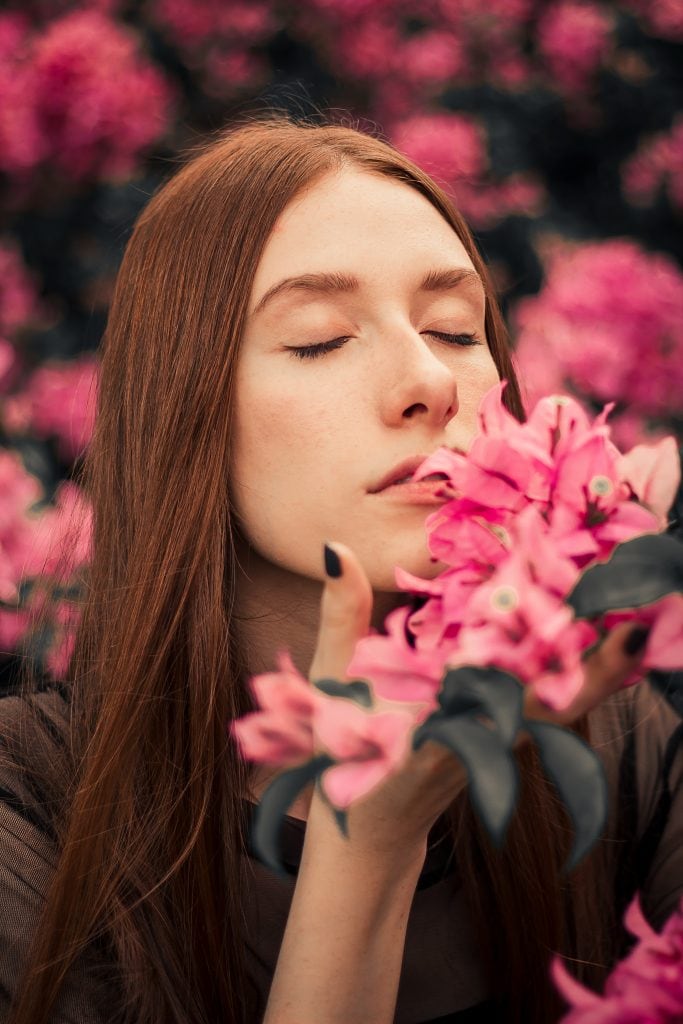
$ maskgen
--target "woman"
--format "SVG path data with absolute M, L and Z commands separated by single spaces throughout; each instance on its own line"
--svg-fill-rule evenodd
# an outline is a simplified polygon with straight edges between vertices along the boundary
M 614 631 L 587 665 L 587 686 L 564 718 L 604 752 L 617 810 L 609 841 L 567 880 L 560 874 L 570 837 L 566 819 L 529 748 L 519 749 L 523 795 L 503 853 L 493 852 L 468 806 L 461 767 L 449 753 L 429 743 L 407 761 L 398 783 L 386 783 L 349 811 L 349 840 L 342 839 L 321 799 L 309 789 L 292 808 L 287 837 L 292 885 L 268 873 L 248 851 L 250 814 L 270 776 L 243 763 L 227 735 L 228 722 L 253 708 L 248 676 L 273 667 L 277 650 L 286 646 L 303 672 L 342 677 L 355 641 L 401 600 L 392 580 L 395 564 L 422 575 L 436 574 L 424 541 L 425 505 L 407 488 L 384 486 L 406 459 L 418 459 L 443 444 L 465 448 L 474 431 L 477 402 L 499 376 L 507 378 L 509 408 L 522 415 L 503 325 L 470 233 L 438 186 L 386 144 L 345 127 L 294 125 L 277 118 L 238 127 L 193 157 L 153 198 L 135 226 L 118 278 L 103 349 L 99 407 L 84 480 L 95 509 L 94 551 L 76 651 L 64 691 L 4 700 L 3 908 L 4 1006 L 16 995 L 12 1024 L 116 1021 L 289 1024 L 490 1019 L 546 1022 L 557 1018 L 560 1006 L 548 977 L 549 955 L 559 950 L 604 971 L 618 951 L 609 913 L 638 885 L 657 924 L 673 910 L 683 882 L 677 819 L 672 813 L 641 876 L 626 878 L 637 835 L 622 836 L 625 808 L 636 810 L 638 834 L 647 834 L 660 784 L 657 762 L 677 724 L 674 714 L 644 686 L 610 697 L 638 661 L 625 627 Z M 628 733 L 638 738 L 634 757 L 621 757 Z M 615 800 L 619 771 L 625 800 Z M 529 703 L 526 713 L 553 717 Z

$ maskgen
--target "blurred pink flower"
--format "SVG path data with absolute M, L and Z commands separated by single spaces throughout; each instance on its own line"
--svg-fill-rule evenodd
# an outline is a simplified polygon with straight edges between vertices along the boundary
M 647 204 L 653 202 L 660 188 L 665 188 L 673 206 L 679 210 L 683 210 L 683 116 L 678 116 L 674 121 L 670 130 L 651 136 L 642 142 L 638 149 L 622 166 L 622 184 L 624 192 L 629 201 L 636 204 Z
M 558 378 L 581 395 L 600 403 L 614 398 L 640 414 L 664 417 L 680 413 L 680 396 L 683 391 L 683 274 L 670 257 L 648 253 L 629 240 L 617 240 L 558 249 L 550 263 L 544 287 L 537 296 L 521 300 L 515 311 L 517 330 L 516 360 L 530 405 L 537 396 L 530 388 L 542 379 Z M 548 364 L 541 374 L 538 366 Z
M 92 509 L 82 489 L 70 481 L 64 481 L 58 488 L 52 505 L 45 508 L 35 517 L 30 562 L 25 566 L 24 575 L 40 574 L 58 577 L 61 581 L 69 581 L 76 569 L 90 561 L 92 537 Z
M 314 751 L 313 720 L 315 709 L 323 697 L 298 671 L 286 651 L 278 655 L 278 671 L 253 676 L 250 681 L 251 690 L 259 705 L 259 710 L 247 714 L 231 723 L 230 732 L 236 738 L 244 758 L 260 762 L 291 765 L 309 759 Z
M 252 86 L 266 75 L 265 54 L 254 53 L 254 48 L 268 41 L 280 27 L 280 16 L 276 15 L 274 0 L 236 0 L 226 3 L 222 0 L 150 0 L 148 7 L 149 15 L 164 35 L 171 40 L 188 67 L 202 70 L 206 87 L 210 93 L 220 95 L 232 90 Z
M 0 333 L 8 337 L 34 317 L 38 310 L 38 297 L 35 283 L 25 265 L 18 247 L 14 240 L 7 238 L 0 240 Z
M 329 698 L 319 703 L 314 716 L 314 729 L 319 742 L 339 763 L 329 768 L 322 774 L 321 785 L 332 803 L 340 809 L 346 809 L 355 800 L 365 795 L 395 769 L 408 752 L 410 735 L 415 723 L 415 716 L 409 711 L 400 709 L 383 712 L 370 713 L 351 701 Z
M 310 759 L 316 750 L 323 750 L 339 762 L 322 773 L 321 783 L 326 794 L 336 806 L 343 809 L 374 787 L 397 765 L 407 752 L 410 733 L 416 721 L 414 714 L 405 707 L 373 712 L 363 709 L 353 702 L 325 695 L 306 680 L 296 669 L 287 653 L 281 652 L 278 658 L 278 671 L 255 676 L 249 682 L 260 709 L 232 722 L 229 728 L 246 760 L 292 766 Z
M 51 23 L 34 39 L 32 56 L 36 103 L 41 129 L 48 143 L 51 159 L 71 176 L 78 178 L 94 175 L 121 176 L 131 172 L 142 150 L 159 139 L 166 130 L 170 113 L 171 89 L 161 72 L 142 58 L 137 38 L 128 28 L 93 10 L 77 10 Z
M 559 957 L 554 959 L 552 967 L 552 975 L 557 987 L 572 1008 L 562 1019 L 563 1024 L 678 1024 L 683 1018 L 683 902 L 669 919 L 659 934 L 645 921 L 637 895 L 628 909 L 625 919 L 625 926 L 639 941 L 628 956 L 619 963 L 608 978 L 602 996 L 585 988 L 570 975 Z
M 586 88 L 612 45 L 612 33 L 613 19 L 601 5 L 583 0 L 561 0 L 544 8 L 538 23 L 536 45 L 547 67 L 552 82 L 569 92 L 579 91 Z
M 638 15 L 646 30 L 653 35 L 676 41 L 683 41 L 683 7 L 679 0 L 621 0 L 624 7 L 629 8 Z
M 35 84 L 33 68 L 30 58 L 30 36 L 28 20 L 21 15 L 13 13 L 0 13 L 0 169 L 9 175 L 25 176 L 47 156 L 47 144 L 39 124 L 35 100 Z
M 537 214 L 545 199 L 545 189 L 530 175 L 514 175 L 503 181 L 493 181 L 488 172 L 488 160 L 483 129 L 474 120 L 462 115 L 443 112 L 431 114 L 417 114 L 395 121 L 390 133 L 393 144 L 444 185 L 453 196 L 461 212 L 475 224 L 488 227 L 509 214 Z
M 487 165 L 487 159 L 482 129 L 472 120 L 466 116 L 444 112 L 436 114 L 415 115 L 395 125 L 391 135 L 393 144 L 431 174 L 446 182 L 453 184 L 464 179 L 474 179 L 482 175 Z
M 618 459 L 618 470 L 621 480 L 630 487 L 635 497 L 658 517 L 660 529 L 665 529 L 667 520 L 667 514 L 671 508 L 680 482 L 680 465 L 677 445 L 673 437 L 667 436 L 654 445 L 637 445 Z
M 81 454 L 89 442 L 93 430 L 97 395 L 97 357 L 85 355 L 63 364 L 44 364 L 35 371 L 24 390 L 5 399 L 3 417 L 5 427 L 8 431 L 18 433 L 31 432 L 41 437 L 57 436 L 60 452 L 65 461 L 71 461 Z

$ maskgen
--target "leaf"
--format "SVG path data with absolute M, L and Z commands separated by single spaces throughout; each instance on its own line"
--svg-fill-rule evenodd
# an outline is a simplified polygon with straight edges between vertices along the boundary
M 335 762 L 328 754 L 321 754 L 312 758 L 306 763 L 284 771 L 265 790 L 257 807 L 252 822 L 250 841 L 258 859 L 268 868 L 284 879 L 288 876 L 279 859 L 279 837 L 284 817 L 301 790 Z
M 347 811 L 337 808 L 330 800 L 321 784 L 321 772 L 316 781 L 316 787 L 322 799 L 328 806 L 333 814 L 338 827 L 344 837 L 348 839 L 348 824 L 347 820 L 348 816 Z
M 516 803 L 518 780 L 516 763 L 501 741 L 499 733 L 484 726 L 468 714 L 462 714 L 456 717 L 447 717 L 441 712 L 436 712 L 414 731 L 412 744 L 415 751 L 428 739 L 444 745 L 461 760 L 467 772 L 470 796 L 475 810 L 483 822 L 496 847 L 502 845 L 507 827 Z
M 323 678 L 313 682 L 314 686 L 329 696 L 350 699 L 361 706 L 369 708 L 373 707 L 373 700 L 370 688 L 367 682 L 361 680 L 357 680 L 346 683 L 330 678 Z
M 511 746 L 521 725 L 524 688 L 515 676 L 495 667 L 463 666 L 446 672 L 443 678 L 439 702 L 447 716 L 453 716 L 476 709 L 493 720 L 505 745 Z
M 602 834 L 607 817 L 608 797 L 607 785 L 601 761 L 592 749 L 576 734 L 560 726 L 543 722 L 524 720 L 524 726 L 536 743 L 541 761 L 547 776 L 557 789 L 569 813 L 574 829 L 574 840 L 565 868 L 566 872 L 572 870 L 586 855 Z
M 608 611 L 642 606 L 652 603 L 669 594 L 683 591 L 683 544 L 672 536 L 664 534 L 650 534 L 640 536 L 616 546 L 608 562 L 598 564 L 586 570 L 566 599 L 579 618 L 594 618 Z

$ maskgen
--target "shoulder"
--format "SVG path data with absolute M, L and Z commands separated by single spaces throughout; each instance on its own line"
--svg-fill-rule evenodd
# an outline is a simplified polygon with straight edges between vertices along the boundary
M 67 692 L 61 686 L 51 686 L 20 694 L 16 693 L 0 696 L 0 828 L 11 832 L 14 846 L 21 836 L 35 844 L 53 843 L 55 836 L 54 820 L 55 808 L 65 787 L 66 760 L 70 745 L 69 705 Z

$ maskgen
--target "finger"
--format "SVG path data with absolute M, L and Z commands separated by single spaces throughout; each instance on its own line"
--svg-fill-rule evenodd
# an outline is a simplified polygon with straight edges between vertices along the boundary
M 560 712 L 554 711 L 545 705 L 529 689 L 525 695 L 524 716 L 550 721 L 562 725 L 569 724 L 595 707 L 620 688 L 636 670 L 644 652 L 644 643 L 639 647 L 634 641 L 643 637 L 641 624 L 621 623 L 613 629 L 584 663 L 585 682 L 569 706 Z
M 334 542 L 326 545 L 325 564 L 325 585 L 321 601 L 321 611 L 317 645 L 309 672 L 310 679 L 314 681 L 324 678 L 347 679 L 346 670 L 353 654 L 357 641 L 368 633 L 372 606 L 372 590 L 366 575 L 354 553 L 342 543 Z

